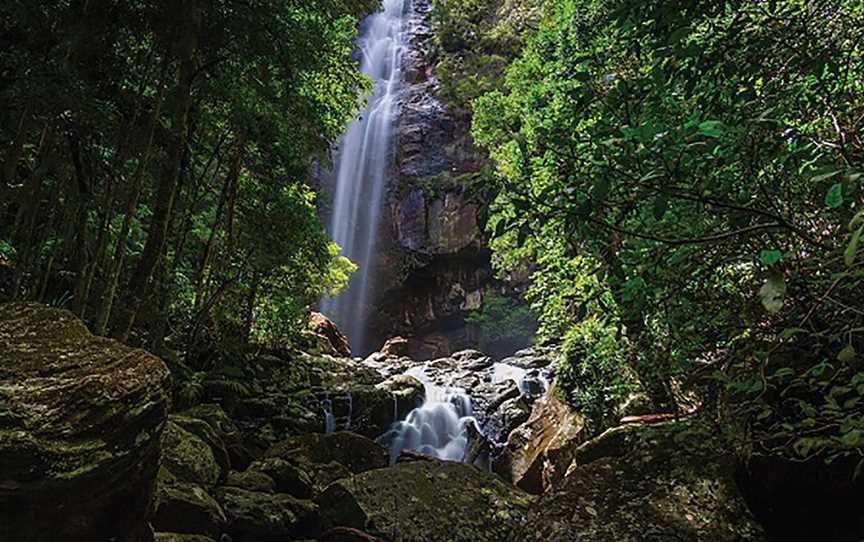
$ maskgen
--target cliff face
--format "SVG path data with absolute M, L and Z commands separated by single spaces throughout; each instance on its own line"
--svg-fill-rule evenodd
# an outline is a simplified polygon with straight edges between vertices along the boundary
M 469 133 L 470 123 L 466 117 L 455 112 L 437 97 L 439 83 L 435 74 L 434 39 L 430 24 L 431 0 L 414 0 L 409 24 L 410 46 L 404 57 L 405 84 L 398 123 L 392 174 L 382 227 L 380 248 L 378 303 L 370 318 L 371 332 L 380 343 L 392 336 L 401 335 L 409 338 L 409 352 L 420 357 L 443 355 L 475 345 L 478 338 L 466 326 L 464 318 L 471 311 L 481 308 L 484 289 L 492 285 L 493 275 L 482 227 L 483 198 L 474 188 L 474 182 L 484 165 L 484 157 L 474 146 Z

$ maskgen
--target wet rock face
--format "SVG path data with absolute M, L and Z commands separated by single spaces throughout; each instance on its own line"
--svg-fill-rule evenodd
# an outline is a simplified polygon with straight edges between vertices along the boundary
M 527 421 L 509 434 L 505 448 L 496 460 L 493 467 L 495 471 L 521 488 L 532 493 L 539 494 L 562 478 L 570 462 L 567 454 L 586 439 L 585 420 L 581 415 L 557 398 L 554 387 L 548 393 L 534 404 L 531 414 Z
M 115 341 L 92 336 L 81 321 L 69 312 L 32 304 L 0 304 L 0 487 L 0 539 L 33 541 L 64 540 L 116 540 L 134 542 L 148 539 L 147 521 L 152 509 L 153 489 L 159 462 L 160 437 L 167 415 L 169 372 L 161 360 L 143 351 L 130 348 Z
M 482 197 L 473 190 L 472 179 L 482 169 L 485 157 L 473 144 L 468 120 L 448 108 L 436 95 L 439 84 L 434 72 L 437 61 L 430 24 L 431 0 L 415 0 L 407 26 L 409 47 L 403 58 L 404 83 L 396 126 L 394 161 L 379 242 L 378 275 L 380 279 L 375 310 L 370 312 L 370 332 L 379 345 L 393 335 L 403 335 L 411 340 L 410 354 L 416 357 L 431 357 L 448 354 L 479 343 L 466 328 L 464 316 L 482 305 L 482 292 L 493 280 L 490 258 L 481 222 Z
M 571 542 L 575 540 L 589 540 L 593 542 L 638 542 L 649 540 L 744 542 L 765 540 L 764 533 L 747 508 L 735 482 L 736 460 L 724 451 L 722 443 L 701 420 L 694 419 L 651 425 L 627 425 L 611 429 L 595 439 L 571 449 L 568 454 L 571 459 L 566 476 L 539 499 L 517 539 L 532 542 Z
M 519 524 L 524 520 L 533 498 L 476 467 L 459 463 L 429 460 L 401 463 L 389 468 L 372 471 L 333 484 L 315 501 L 320 507 L 323 527 L 335 526 L 350 527 L 369 532 L 387 534 L 388 538 L 414 542 L 457 541 L 498 542 L 512 539 Z

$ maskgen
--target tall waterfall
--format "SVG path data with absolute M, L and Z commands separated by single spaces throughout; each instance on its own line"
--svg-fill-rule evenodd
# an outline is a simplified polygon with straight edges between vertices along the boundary
M 347 334 L 356 353 L 364 354 L 369 350 L 364 333 L 368 308 L 375 285 L 373 272 L 377 231 L 392 153 L 392 133 L 396 117 L 395 113 L 402 81 L 401 67 L 403 51 L 406 45 L 403 24 L 406 17 L 406 0 L 383 0 L 383 10 L 366 18 L 361 27 L 358 46 L 361 56 L 360 69 L 374 81 L 374 89 L 366 107 L 349 126 L 343 137 L 336 158 L 336 178 L 330 232 L 334 240 L 342 247 L 343 253 L 359 266 L 345 291 L 336 297 L 322 300 L 321 310 L 339 325 Z

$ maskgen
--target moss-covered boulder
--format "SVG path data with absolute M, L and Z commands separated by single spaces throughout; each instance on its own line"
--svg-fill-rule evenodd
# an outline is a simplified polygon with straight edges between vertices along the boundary
M 331 462 L 335 462 L 347 468 L 351 473 L 360 473 L 369 470 L 382 468 L 388 466 L 389 458 L 386 449 L 370 439 L 350 432 L 337 432 L 329 434 L 309 434 L 291 438 L 275 445 L 265 453 L 265 457 L 285 459 L 294 462 L 303 462 L 313 464 L 327 464 Z
M 144 351 L 130 348 L 112 340 L 91 335 L 82 322 L 71 313 L 34 304 L 0 304 L 0 540 L 54 541 L 59 540 L 115 540 L 130 542 L 148 539 L 147 519 L 151 512 L 153 491 L 159 460 L 160 435 L 167 415 L 169 372 L 161 360 Z
M 276 484 L 272 478 L 263 472 L 252 470 L 248 470 L 243 472 L 232 471 L 228 475 L 225 485 L 258 492 L 272 493 L 275 492 Z
M 205 435 L 213 429 L 202 427 L 207 423 L 196 420 L 191 424 L 192 419 L 178 421 L 173 415 L 166 426 L 162 436 L 163 466 L 173 477 L 182 482 L 194 483 L 206 486 L 212 486 L 222 481 L 228 472 L 227 455 L 224 446 L 220 446 L 218 440 L 205 439 L 186 429 L 192 425 Z M 217 438 L 211 432 L 210 437 Z
M 277 457 L 268 457 L 253 463 L 250 467 L 247 476 L 256 473 L 261 473 L 273 480 L 276 492 L 289 494 L 295 497 L 308 499 L 312 497 L 315 485 L 314 479 L 307 464 L 300 460 L 288 460 Z
M 743 542 L 765 540 L 762 531 L 748 510 L 735 483 L 736 460 L 723 452 L 722 442 L 697 418 L 654 425 L 627 425 L 612 429 L 571 451 L 572 463 L 564 480 L 540 498 L 517 540 L 528 542 L 570 542 L 574 540 L 589 540 L 593 542 L 634 542 L 675 540 L 681 542 Z
M 186 534 L 165 532 L 159 533 L 155 534 L 154 542 L 215 542 L 215 539 L 202 535 L 192 535 Z
M 503 482 L 494 476 L 473 466 L 460 463 L 433 460 L 399 464 L 385 469 L 372 470 L 332 484 L 316 501 L 321 511 L 323 528 L 349 527 L 369 532 L 380 532 L 405 542 L 432 542 L 451 541 L 496 542 L 510 540 L 525 520 L 533 497 Z
M 153 527 L 158 531 L 171 532 L 185 534 L 207 535 L 216 538 L 220 535 L 226 522 L 226 518 L 219 504 L 202 488 L 196 484 L 178 483 L 173 485 L 160 484 L 157 490 L 156 512 L 152 520 Z
M 317 506 L 310 501 L 297 499 L 289 495 L 254 492 L 232 487 L 225 487 L 217 490 L 216 497 L 227 517 L 228 523 L 226 531 L 232 538 L 234 542 L 281 542 L 313 537 L 320 532 Z

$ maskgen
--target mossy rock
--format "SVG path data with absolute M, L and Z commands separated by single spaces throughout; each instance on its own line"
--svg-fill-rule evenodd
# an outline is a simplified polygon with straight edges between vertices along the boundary
M 707 540 L 722 542 L 763 541 L 765 535 L 746 507 L 735 481 L 736 462 L 731 454 L 725 453 L 722 441 L 698 418 L 651 425 L 626 425 L 612 429 L 574 449 L 569 454 L 572 460 L 566 478 L 541 497 L 518 539 L 528 542 L 570 542 L 577 538 L 596 542 L 625 542 L 662 541 L 699 542 Z
M 297 499 L 289 495 L 254 492 L 232 487 L 224 487 L 217 490 L 216 498 L 222 507 L 228 520 L 227 533 L 233 537 L 234 542 L 278 542 L 316 536 L 320 530 L 317 506 L 309 501 Z
M 70 312 L 33 304 L 0 304 L 0 466 L 0 540 L 26 540 L 35 542 L 59 540 L 110 540 L 136 541 L 148 538 L 147 518 L 151 510 L 154 483 L 159 463 L 160 436 L 166 419 L 170 381 L 169 371 L 160 359 L 142 350 L 130 348 L 114 340 L 92 336 L 82 322 Z
M 216 542 L 214 539 L 203 535 L 194 535 L 178 533 L 165 532 L 155 533 L 154 542 Z
M 156 510 L 151 522 L 156 530 L 177 533 L 203 535 L 218 537 L 226 522 L 226 518 L 219 504 L 202 488 L 195 484 L 180 483 L 175 485 L 161 485 L 157 490 L 157 499 Z
M 321 510 L 323 528 L 350 527 L 370 532 L 399 533 L 403 542 L 440 542 L 444 541 L 499 542 L 512 539 L 519 526 L 524 522 L 534 498 L 507 484 L 492 475 L 473 466 L 460 463 L 431 460 L 398 464 L 392 467 L 370 471 L 334 483 L 316 500 Z
M 214 452 L 214 448 L 206 441 L 174 421 L 168 421 L 162 436 L 163 466 L 176 480 L 208 486 L 212 486 L 223 480 L 227 472 L 227 455 L 221 457 L 225 452 L 223 448 Z
M 389 458 L 386 449 L 370 439 L 350 432 L 337 432 L 329 434 L 309 434 L 291 438 L 275 445 L 265 453 L 265 457 L 272 458 L 280 458 L 295 462 L 300 461 L 313 464 L 326 464 L 332 462 L 339 463 L 353 473 L 359 473 L 388 466 Z

